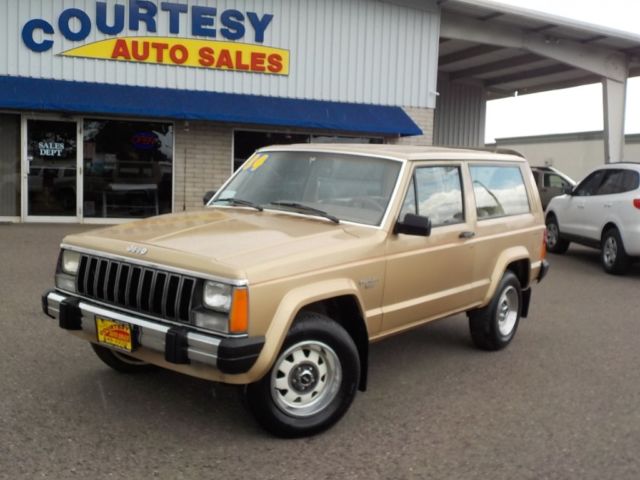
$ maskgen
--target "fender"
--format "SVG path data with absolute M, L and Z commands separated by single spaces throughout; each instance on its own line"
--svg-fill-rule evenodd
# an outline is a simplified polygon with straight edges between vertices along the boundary
M 293 323 L 298 312 L 305 306 L 317 302 L 340 296 L 355 296 L 362 319 L 366 318 L 364 314 L 363 302 L 356 284 L 351 279 L 339 278 L 306 285 L 290 290 L 282 299 L 276 311 L 265 336 L 265 344 L 255 364 L 246 374 L 250 382 L 255 382 L 264 376 L 272 366 Z
M 492 274 L 490 280 L 490 284 L 485 297 L 482 302 L 482 306 L 486 306 L 491 300 L 495 293 L 497 286 L 509 264 L 515 261 L 524 260 L 530 260 L 529 250 L 523 246 L 516 246 L 507 249 L 501 253 L 497 260 Z

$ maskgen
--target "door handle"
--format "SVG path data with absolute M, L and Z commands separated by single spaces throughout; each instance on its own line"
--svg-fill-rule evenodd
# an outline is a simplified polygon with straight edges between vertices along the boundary
M 609 208 L 613 206 L 613 204 L 611 203 L 606 203 L 602 206 L 604 206 L 604 208 Z
M 583 204 L 579 204 L 578 203 L 577 208 L 582 209 L 584 209 L 585 208 Z
M 469 231 L 464 231 L 459 234 L 459 238 L 464 239 L 469 239 L 474 237 L 475 236 L 475 232 Z

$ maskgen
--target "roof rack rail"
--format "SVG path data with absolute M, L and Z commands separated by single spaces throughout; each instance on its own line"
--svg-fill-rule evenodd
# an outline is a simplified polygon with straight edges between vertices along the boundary
M 514 149 L 501 148 L 491 147 L 463 147 L 463 148 L 471 150 L 486 152 L 504 154 L 508 154 L 518 156 L 522 158 L 526 159 L 525 155 L 518 151 Z

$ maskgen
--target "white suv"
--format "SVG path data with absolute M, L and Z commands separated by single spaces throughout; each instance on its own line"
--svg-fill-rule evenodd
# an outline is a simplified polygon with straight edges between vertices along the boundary
M 547 240 L 547 249 L 553 253 L 565 253 L 571 241 L 600 249 L 602 265 L 607 273 L 622 274 L 626 272 L 636 257 L 640 256 L 640 163 L 617 163 L 600 167 L 592 172 L 571 191 L 563 195 L 552 199 L 546 210 Z

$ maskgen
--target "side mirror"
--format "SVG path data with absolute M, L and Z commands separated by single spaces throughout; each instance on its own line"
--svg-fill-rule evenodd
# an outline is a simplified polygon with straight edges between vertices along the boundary
M 403 234 L 419 236 L 430 236 L 431 230 L 431 221 L 428 217 L 407 213 L 402 221 L 399 221 L 395 224 L 393 232 L 395 234 Z
M 211 199 L 215 194 L 217 192 L 214 190 L 210 190 L 205 193 L 203 197 L 203 204 L 206 205 Z
M 574 188 L 573 186 L 569 185 L 565 185 L 562 190 L 563 194 L 565 194 L 572 195 Z

